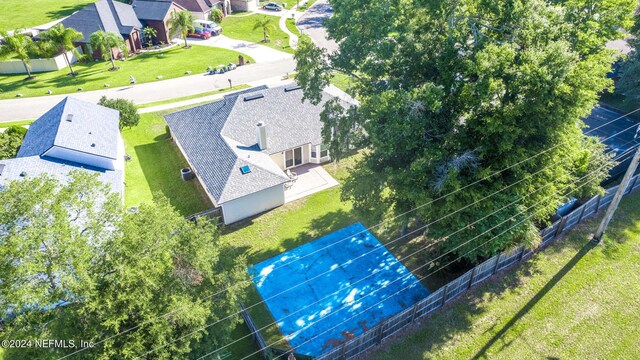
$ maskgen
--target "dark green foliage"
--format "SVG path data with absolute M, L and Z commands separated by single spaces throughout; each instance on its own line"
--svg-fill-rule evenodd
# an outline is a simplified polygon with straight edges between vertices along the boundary
M 140 117 L 138 110 L 134 103 L 132 101 L 125 99 L 109 99 L 105 96 L 102 96 L 98 104 L 107 107 L 120 111 L 120 129 L 127 127 L 131 127 L 135 126 L 139 123 Z
M 210 16 L 210 20 L 215 22 L 219 24 L 220 23 L 221 23 L 224 17 L 223 11 L 217 8 L 215 8 L 211 10 Z
M 75 356 L 84 359 L 133 358 L 176 339 L 185 338 L 150 354 L 148 358 L 183 358 L 204 336 L 212 347 L 229 340 L 230 332 L 239 323 L 237 316 L 221 322 L 206 332 L 196 330 L 234 312 L 243 290 L 238 286 L 221 291 L 246 279 L 245 260 L 234 256 L 233 249 L 221 240 L 217 227 L 207 221 L 187 222 L 160 194 L 155 203 L 143 205 L 134 213 L 123 210 L 119 197 L 96 179 L 95 175 L 82 172 L 71 172 L 69 184 L 62 186 L 58 181 L 44 176 L 10 183 L 0 194 L 0 221 L 3 225 L 0 242 L 0 305 L 3 313 L 10 308 L 16 311 L 12 321 L 6 322 L 0 337 L 4 339 L 82 339 L 96 343 L 124 330 L 139 326 L 123 335 L 114 337 Z M 16 349 L 6 349 L 4 355 L 10 358 L 46 359 L 60 357 L 78 349 L 57 348 L 49 351 Z M 61 301 L 69 301 L 69 305 L 46 311 L 33 310 Z
M 565 194 L 582 196 L 601 191 L 598 185 L 611 165 L 598 142 L 583 135 L 581 118 L 588 115 L 598 98 L 598 93 L 613 85 L 606 77 L 616 56 L 604 47 L 605 41 L 622 36 L 617 27 L 629 25 L 634 4 L 633 0 L 568 1 L 553 5 L 541 0 L 497 1 L 443 1 L 427 0 L 370 2 L 367 6 L 349 0 L 332 0 L 334 15 L 327 22 L 329 35 L 340 44 L 340 52 L 330 55 L 308 42 L 302 42 L 296 54 L 298 81 L 304 88 L 306 98 L 315 102 L 335 71 L 350 75 L 353 94 L 360 100 L 360 107 L 341 113 L 330 103 L 325 107 L 323 141 L 346 150 L 345 132 L 366 136 L 367 151 L 344 184 L 343 197 L 353 200 L 356 209 L 381 216 L 403 212 L 431 202 L 409 216 L 424 224 L 448 216 L 428 227 L 427 236 L 435 241 L 443 240 L 440 251 L 452 249 L 470 239 L 469 244 L 455 250 L 454 254 L 475 261 L 507 247 L 521 243 L 534 244 L 538 239 L 534 224 L 545 221 L 566 198 Z M 595 171 L 588 186 L 579 189 L 578 178 Z M 515 164 L 519 165 L 486 180 L 487 175 Z M 490 195 L 490 200 L 458 210 Z M 614 12 L 612 16 L 599 14 L 608 9 Z M 478 184 L 460 191 L 463 187 L 480 180 Z M 449 192 L 456 193 L 441 200 Z
M 8 159 L 15 158 L 18 152 L 27 131 L 28 130 L 20 126 L 11 126 L 4 131 L 4 133 L 0 133 L 0 159 Z

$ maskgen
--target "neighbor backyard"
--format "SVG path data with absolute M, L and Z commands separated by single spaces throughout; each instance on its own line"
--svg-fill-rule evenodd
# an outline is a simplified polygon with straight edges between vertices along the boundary
M 221 24 L 224 30 L 224 35 L 230 38 L 251 42 L 270 47 L 274 49 L 290 53 L 294 53 L 295 50 L 289 46 L 289 36 L 278 27 L 279 17 L 259 14 L 247 15 L 242 15 L 225 17 Z M 260 28 L 254 30 L 254 26 L 257 21 L 264 18 L 271 19 L 273 26 L 268 36 L 269 42 L 263 42 L 264 38 L 262 29 Z

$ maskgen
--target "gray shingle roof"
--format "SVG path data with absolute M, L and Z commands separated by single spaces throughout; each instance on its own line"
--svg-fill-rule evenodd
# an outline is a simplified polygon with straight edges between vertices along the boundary
M 267 138 L 268 148 L 262 151 L 269 154 L 277 153 L 305 144 L 319 145 L 322 141 L 321 134 L 322 125 L 320 118 L 324 103 L 333 97 L 323 91 L 322 100 L 319 105 L 313 105 L 308 101 L 302 102 L 303 93 L 301 89 L 285 92 L 285 87 L 277 87 L 260 91 L 265 97 L 245 102 L 243 97 L 238 98 L 230 114 L 222 131 L 223 135 L 247 145 L 254 145 L 257 141 L 255 126 L 259 121 L 265 123 L 267 130 Z
M 330 99 L 331 95 L 323 92 L 323 101 L 318 105 L 301 102 L 303 94 L 301 90 L 285 92 L 285 87 L 269 88 L 263 86 L 226 96 L 224 100 L 166 115 L 165 118 L 174 137 L 179 143 L 200 179 L 218 205 L 223 203 L 288 181 L 287 177 L 269 155 L 308 143 L 321 144 L 321 128 L 320 115 L 324 102 Z M 268 148 L 262 151 L 257 147 L 256 124 L 263 120 L 267 126 Z M 265 98 L 245 102 L 245 96 L 261 92 Z M 251 173 L 243 175 L 239 169 L 245 165 L 250 165 Z
M 29 130 L 18 153 L 18 157 L 37 156 L 42 155 L 53 146 L 57 146 L 111 159 L 117 159 L 119 130 L 119 115 L 118 111 L 73 98 L 67 97 L 30 125 Z
M 88 43 L 90 35 L 96 31 L 101 30 L 118 34 L 122 36 L 128 36 L 134 28 L 140 28 L 143 26 L 137 18 L 133 9 L 130 5 L 111 0 L 98 0 L 98 1 L 85 7 L 62 21 L 63 25 L 74 29 L 82 33 L 84 37 L 81 42 Z
M 152 20 L 160 21 L 164 20 L 168 13 L 172 5 L 172 2 L 168 1 L 139 0 L 135 0 L 132 4 L 134 10 L 139 20 Z
M 224 101 L 220 101 L 169 114 L 165 117 L 174 137 L 180 144 L 198 176 L 218 205 L 231 200 L 271 187 L 282 184 L 288 180 L 287 176 L 272 162 L 269 156 L 253 148 L 247 147 L 230 139 L 226 139 L 221 135 L 221 131 L 238 94 L 234 94 L 226 97 Z M 240 172 L 240 168 L 246 165 L 250 166 L 252 172 L 244 175 Z
M 124 173 L 120 170 L 102 170 L 83 166 L 75 163 L 51 158 L 35 156 L 33 156 L 4 160 L 0 160 L 0 167 L 4 166 L 0 178 L 0 189 L 1 191 L 2 185 L 14 180 L 19 180 L 36 177 L 42 174 L 48 174 L 62 182 L 66 183 L 70 171 L 75 170 L 86 171 L 99 174 L 98 179 L 110 186 L 111 190 L 118 193 L 122 196 L 124 191 Z

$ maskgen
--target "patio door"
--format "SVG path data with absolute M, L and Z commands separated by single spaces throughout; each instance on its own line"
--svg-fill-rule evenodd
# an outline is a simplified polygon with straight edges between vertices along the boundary
M 302 163 L 302 147 L 297 148 L 285 151 L 285 168 L 289 168 L 303 164 Z

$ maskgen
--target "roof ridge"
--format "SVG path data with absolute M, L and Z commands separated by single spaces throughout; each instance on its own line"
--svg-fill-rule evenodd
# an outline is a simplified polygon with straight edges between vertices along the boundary
M 58 104 L 62 104 L 62 111 L 60 115 L 60 118 L 56 121 L 56 125 L 55 134 L 53 138 L 53 144 L 51 145 L 55 146 L 58 136 L 60 129 L 60 125 L 64 116 L 67 107 L 69 102 L 68 101 L 70 97 L 66 96 L 63 100 L 63 101 Z M 44 153 L 39 155 L 44 155 Z

